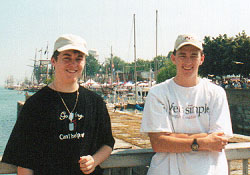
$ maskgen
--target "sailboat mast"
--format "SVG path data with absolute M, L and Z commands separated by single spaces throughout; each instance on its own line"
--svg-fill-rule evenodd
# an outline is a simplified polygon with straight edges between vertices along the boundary
M 36 47 L 35 54 L 35 55 L 33 67 L 33 72 L 32 83 L 32 87 L 35 83 L 36 73 L 36 69 L 37 55 L 37 49 Z
M 158 62 L 157 58 L 158 54 L 157 52 L 158 48 L 158 10 L 156 10 L 156 50 L 155 65 L 155 80 L 157 81 L 158 66 Z
M 158 54 L 158 52 L 157 54 L 158 46 L 158 10 L 156 10 L 156 58 Z
M 48 83 L 49 71 L 49 63 L 47 63 L 46 72 L 46 79 Z M 47 55 L 47 61 L 48 59 L 48 40 L 47 42 L 47 46 L 45 52 Z
M 112 46 L 111 47 L 111 87 L 113 87 L 113 59 Z
M 135 85 L 135 99 L 137 103 L 137 78 L 136 63 L 136 32 L 135 28 L 136 30 L 135 25 L 135 14 L 133 15 L 134 27 L 134 60 L 135 64 L 133 65 L 135 65 L 134 69 L 135 69 L 134 75 Z

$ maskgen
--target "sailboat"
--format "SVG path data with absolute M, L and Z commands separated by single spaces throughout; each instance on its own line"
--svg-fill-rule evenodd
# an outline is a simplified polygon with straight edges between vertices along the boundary
M 137 68 L 136 45 L 136 32 L 135 17 L 135 13 L 133 16 L 133 24 L 134 42 L 134 63 L 135 61 L 134 68 L 135 72 L 134 73 L 134 81 L 135 83 L 133 88 L 132 89 L 131 93 L 127 93 L 125 98 L 126 98 L 127 109 L 128 108 L 130 108 L 140 110 L 144 107 L 145 100 L 149 90 L 152 85 L 151 74 L 151 67 L 150 70 L 150 78 L 149 87 L 146 87 L 148 88 L 138 86 L 137 77 L 137 73 L 136 68 Z M 157 56 L 157 49 L 158 45 L 157 36 L 158 14 L 158 10 L 156 10 L 156 58 Z M 121 106 L 120 103 L 115 104 L 114 102 L 115 106 L 115 107 L 119 108 Z
M 144 107 L 144 103 L 149 90 L 149 88 L 145 89 L 146 88 L 141 88 L 137 86 L 137 81 L 136 60 L 136 38 L 135 21 L 135 14 L 133 15 L 134 27 L 134 52 L 135 72 L 135 86 L 134 91 L 135 97 L 135 101 L 131 102 L 128 102 L 128 107 L 133 106 L 139 105 L 140 107 Z M 158 54 L 157 52 L 158 42 L 157 37 L 158 39 L 158 10 L 156 10 L 156 58 Z M 151 67 L 150 69 L 150 83 L 148 84 L 152 85 L 151 74 Z M 140 101 L 138 100 L 139 98 L 140 100 Z M 156 71 L 157 73 L 157 70 Z

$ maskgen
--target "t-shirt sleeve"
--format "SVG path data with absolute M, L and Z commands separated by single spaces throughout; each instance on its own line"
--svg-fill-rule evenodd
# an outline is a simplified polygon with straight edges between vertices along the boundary
M 220 88 L 219 87 L 217 91 L 215 91 L 215 92 L 210 111 L 210 128 L 209 133 L 216 132 L 224 132 L 227 136 L 231 137 L 233 136 L 231 120 L 229 108 L 227 99 L 226 94 L 224 89 Z
M 173 127 L 171 119 L 169 115 L 169 106 L 167 98 L 162 95 L 159 90 L 153 88 L 153 92 L 151 89 L 147 97 L 146 102 L 144 108 L 142 121 L 140 130 L 142 133 L 157 132 L 173 132 Z
M 35 129 L 39 123 L 36 121 L 32 111 L 36 112 L 35 111 L 31 104 L 32 103 L 27 102 L 23 107 L 17 120 L 7 144 L 3 155 L 2 161 L 6 163 L 31 169 L 35 169 L 37 165 L 36 166 L 37 161 L 40 157 L 39 149 L 39 145 L 40 145 L 38 137 L 37 137 Z

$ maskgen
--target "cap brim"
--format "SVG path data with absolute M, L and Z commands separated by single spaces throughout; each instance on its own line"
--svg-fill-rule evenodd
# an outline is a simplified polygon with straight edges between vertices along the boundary
M 195 44 L 192 42 L 185 42 L 181 44 L 176 48 L 175 49 L 176 51 L 182 47 L 186 45 L 191 45 L 196 47 L 201 50 L 203 50 L 202 46 L 197 45 L 199 44 Z
M 58 49 L 56 49 L 60 52 L 67 50 L 77 50 L 83 53 L 88 56 L 88 50 L 86 48 L 72 45 L 67 45 L 65 46 Z

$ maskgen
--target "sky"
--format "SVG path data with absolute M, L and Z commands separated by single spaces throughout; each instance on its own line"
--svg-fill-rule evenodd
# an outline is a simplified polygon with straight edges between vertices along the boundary
M 117 56 L 127 62 L 134 62 L 133 15 L 135 14 L 136 57 L 151 61 L 156 55 L 156 9 L 158 12 L 158 43 L 157 51 L 158 55 L 167 55 L 169 51 L 173 50 L 174 42 L 179 34 L 193 34 L 202 40 L 206 36 L 216 37 L 223 33 L 233 37 L 244 30 L 249 36 L 250 32 L 250 0 L 41 0 L 0 0 L 0 59 L 1 63 L 0 74 L 0 85 L 4 85 L 5 81 L 8 76 L 14 76 L 15 82 L 22 81 L 26 78 L 30 78 L 33 70 L 31 66 L 35 57 L 36 51 L 42 49 L 43 53 L 37 51 L 37 59 L 47 59 L 47 55 L 43 54 L 47 46 L 49 51 L 48 57 L 51 57 L 55 40 L 61 35 L 66 33 L 70 33 L 82 36 L 87 42 L 88 49 L 96 49 L 99 53 L 99 61 L 101 62 L 110 57 L 112 47 L 113 55 Z

